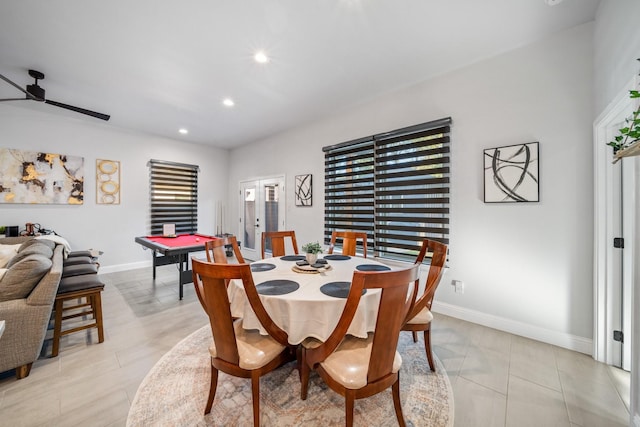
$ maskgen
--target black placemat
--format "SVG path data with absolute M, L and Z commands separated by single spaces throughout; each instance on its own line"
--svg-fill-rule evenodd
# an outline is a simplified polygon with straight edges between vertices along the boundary
M 267 263 L 253 263 L 255 264 L 251 264 L 251 271 L 254 272 L 262 272 L 271 270 L 276 268 L 277 267 L 273 264 Z
M 351 282 L 345 282 L 340 281 L 336 282 L 330 282 L 325 284 L 321 286 L 320 291 L 324 294 L 328 296 L 339 298 L 347 298 L 350 290 Z M 366 289 L 363 289 L 362 294 L 363 295 L 366 293 Z
M 280 259 L 284 261 L 295 261 L 304 260 L 307 258 L 303 255 L 287 255 L 280 258 Z
M 361 264 L 356 267 L 357 270 L 362 271 L 386 271 L 391 270 L 391 268 L 387 266 L 374 264 Z
M 334 254 L 330 255 L 327 255 L 323 257 L 323 259 L 330 260 L 347 260 L 351 259 L 351 257 L 346 255 Z
M 291 293 L 299 289 L 299 285 L 297 282 L 290 280 L 271 280 L 258 284 L 256 287 L 258 293 L 262 295 L 283 295 Z

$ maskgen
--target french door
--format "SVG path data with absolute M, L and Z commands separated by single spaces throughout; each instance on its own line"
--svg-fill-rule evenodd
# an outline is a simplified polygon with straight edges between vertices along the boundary
M 240 194 L 239 207 L 240 216 L 238 237 L 241 242 L 241 249 L 243 257 L 248 260 L 261 260 L 261 236 L 263 231 L 277 231 L 285 228 L 285 205 L 284 176 L 275 177 L 240 182 Z

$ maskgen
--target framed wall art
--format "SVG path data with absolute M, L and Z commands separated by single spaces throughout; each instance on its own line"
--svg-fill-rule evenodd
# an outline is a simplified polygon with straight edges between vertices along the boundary
M 539 202 L 539 142 L 529 143 L 484 149 L 484 203 Z
M 63 204 L 78 205 L 83 204 L 84 192 L 84 158 L 77 156 L 4 148 L 0 148 L 0 203 L 17 204 Z
M 120 162 L 113 160 L 96 159 L 96 204 L 120 204 Z
M 295 178 L 295 206 L 312 206 L 312 174 L 307 174 L 305 175 L 297 175 Z

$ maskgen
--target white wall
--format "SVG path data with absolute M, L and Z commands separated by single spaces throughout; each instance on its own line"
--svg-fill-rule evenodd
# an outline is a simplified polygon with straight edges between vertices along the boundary
M 54 113 L 47 113 L 14 106 L 3 103 L 0 107 L 0 147 L 65 154 L 84 157 L 85 178 L 83 206 L 49 205 L 0 204 L 0 225 L 18 225 L 23 229 L 26 222 L 40 223 L 42 227 L 54 230 L 68 240 L 74 249 L 96 248 L 105 252 L 100 260 L 103 271 L 131 267 L 151 261 L 151 253 L 134 242 L 134 237 L 149 234 L 149 184 L 147 161 L 152 158 L 199 165 L 201 170 L 199 176 L 199 231 L 212 234 L 215 230 L 215 203 L 226 198 L 228 151 L 120 130 L 108 124 L 97 121 L 82 120 Z M 97 205 L 95 189 L 96 158 L 121 161 L 121 205 Z
M 592 152 L 592 24 L 585 24 L 540 42 L 379 98 L 339 113 L 334 116 L 232 151 L 230 157 L 229 194 L 237 194 L 237 181 L 252 177 L 285 173 L 287 182 L 287 227 L 296 230 L 299 244 L 320 239 L 323 233 L 323 146 L 448 116 L 452 116 L 451 268 L 437 293 L 435 308 L 487 324 L 589 352 L 592 333 Z M 485 147 L 540 141 L 541 202 L 528 204 L 483 204 L 482 152 Z M 294 175 L 313 173 L 313 207 L 294 207 L 293 196 Z M 467 286 L 464 294 L 456 294 L 448 284 L 451 279 L 463 280 Z M 231 203 L 231 218 L 238 218 L 237 203 Z

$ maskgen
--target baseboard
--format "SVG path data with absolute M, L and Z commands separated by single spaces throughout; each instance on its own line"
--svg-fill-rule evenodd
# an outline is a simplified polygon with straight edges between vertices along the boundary
M 592 339 L 577 336 L 536 326 L 513 320 L 445 303 L 435 300 L 432 309 L 435 312 L 510 333 L 543 342 L 590 355 L 592 355 L 593 347 Z
M 139 262 L 106 266 L 100 266 L 100 273 L 111 273 L 124 271 L 142 268 L 147 268 L 152 266 L 152 261 L 141 261 Z

